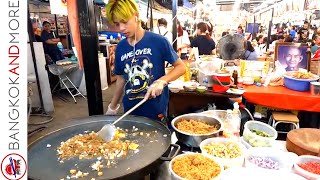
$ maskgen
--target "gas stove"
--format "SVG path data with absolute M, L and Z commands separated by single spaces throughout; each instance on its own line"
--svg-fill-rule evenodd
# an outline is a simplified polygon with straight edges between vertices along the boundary
M 188 146 L 181 142 L 177 141 L 178 142 L 174 143 L 180 146 L 180 150 L 178 154 L 181 154 L 185 152 L 192 152 L 201 153 L 201 149 L 198 147 L 192 147 Z

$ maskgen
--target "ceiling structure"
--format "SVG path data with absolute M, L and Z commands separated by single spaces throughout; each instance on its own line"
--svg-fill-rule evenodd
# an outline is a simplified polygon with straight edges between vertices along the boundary
M 219 5 L 221 9 L 221 10 L 225 10 L 224 9 L 232 11 L 233 10 L 233 6 L 238 3 L 239 5 L 240 10 L 245 10 L 249 12 L 253 13 L 255 9 L 256 8 L 264 2 L 266 2 L 266 0 L 216 0 L 216 5 Z

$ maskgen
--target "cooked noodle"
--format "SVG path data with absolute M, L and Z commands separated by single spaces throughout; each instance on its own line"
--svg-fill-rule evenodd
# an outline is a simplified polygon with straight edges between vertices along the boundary
M 177 122 L 176 127 L 181 131 L 191 134 L 207 134 L 215 132 L 217 129 L 218 128 L 214 125 L 211 125 L 207 123 L 200 120 L 186 119 L 182 119 L 181 121 Z
M 86 134 L 82 134 L 76 135 L 66 141 L 61 143 L 57 150 L 60 159 L 68 159 L 77 156 L 81 159 L 89 159 L 95 157 L 101 156 L 107 159 L 114 159 L 118 156 L 125 156 L 129 150 L 134 150 L 138 148 L 138 144 L 136 144 L 128 140 L 122 140 L 125 136 L 125 134 L 117 131 L 114 139 L 110 142 L 106 142 L 101 138 L 99 137 L 97 133 L 93 132 Z
M 220 174 L 221 170 L 220 165 L 215 162 L 211 159 L 201 154 L 190 154 L 176 159 L 172 164 L 172 170 L 179 176 L 188 180 L 209 180 L 216 177 Z
M 299 79 L 312 79 L 313 78 L 313 74 L 310 72 L 301 72 L 297 71 L 299 72 L 294 72 L 290 75 L 294 78 Z

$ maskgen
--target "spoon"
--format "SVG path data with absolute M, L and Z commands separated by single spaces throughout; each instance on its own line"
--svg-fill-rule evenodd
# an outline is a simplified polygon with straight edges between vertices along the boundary
M 147 100 L 145 97 L 144 99 L 140 101 L 140 102 L 130 109 L 120 117 L 111 124 L 107 124 L 103 126 L 101 130 L 98 133 L 97 131 L 98 136 L 105 140 L 103 141 L 109 142 L 113 139 L 116 133 L 117 128 L 116 130 L 115 124 L 131 113 L 133 111 L 147 101 Z

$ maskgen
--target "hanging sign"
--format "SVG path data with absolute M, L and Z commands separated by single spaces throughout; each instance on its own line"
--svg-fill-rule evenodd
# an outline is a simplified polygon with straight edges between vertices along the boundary
M 51 14 L 66 15 L 67 15 L 67 0 L 50 0 L 50 4 Z

